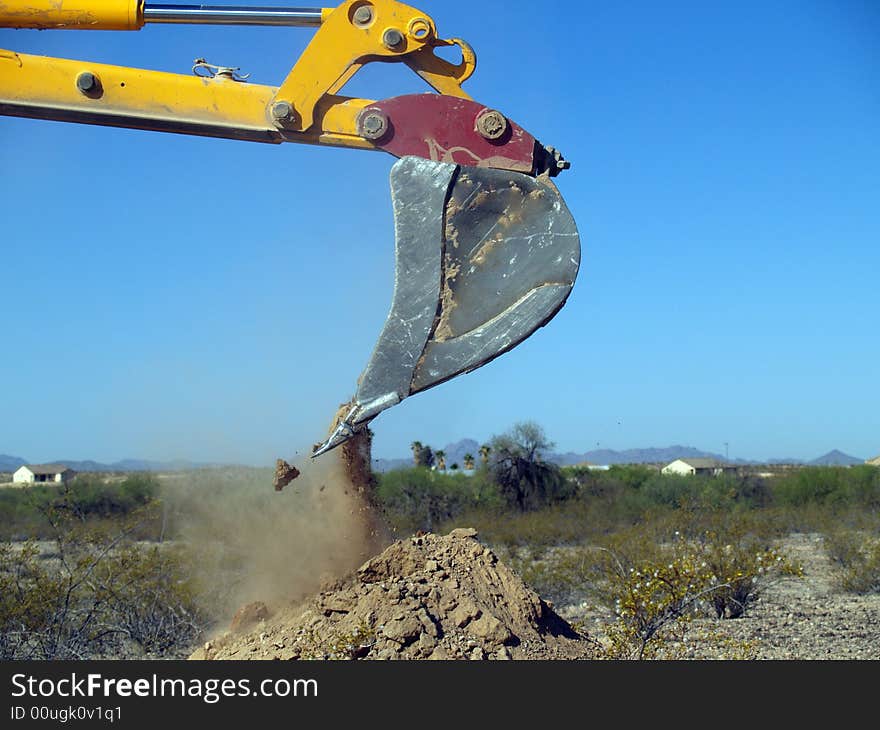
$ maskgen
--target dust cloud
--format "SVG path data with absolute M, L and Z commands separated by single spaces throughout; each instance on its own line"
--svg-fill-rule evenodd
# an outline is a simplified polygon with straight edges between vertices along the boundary
M 201 593 L 211 597 L 211 611 L 220 620 L 227 620 L 239 607 L 256 600 L 275 606 L 297 601 L 316 592 L 324 584 L 348 574 L 393 541 L 373 501 L 373 479 L 369 469 L 371 435 L 368 430 L 345 445 L 314 460 L 306 456 L 293 462 L 300 474 L 282 491 L 274 491 L 271 469 L 208 469 L 166 482 L 164 497 L 173 521 L 173 538 L 182 543 L 193 558 L 194 576 Z

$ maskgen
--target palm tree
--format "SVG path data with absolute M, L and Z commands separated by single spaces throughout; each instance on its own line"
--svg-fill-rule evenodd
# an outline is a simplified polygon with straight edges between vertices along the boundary
M 436 459 L 437 469 L 440 471 L 446 471 L 445 456 L 445 452 L 442 450 L 437 450 L 434 454 Z
M 468 453 L 463 456 L 464 470 L 473 470 L 475 465 L 475 460 L 473 454 Z
M 491 448 L 488 444 L 485 444 L 480 447 L 479 454 L 480 452 L 481 461 L 483 465 L 487 465 Z
M 420 455 L 424 445 L 419 441 L 414 441 L 411 445 L 411 449 L 413 454 L 413 458 L 415 466 L 418 466 L 420 461 Z

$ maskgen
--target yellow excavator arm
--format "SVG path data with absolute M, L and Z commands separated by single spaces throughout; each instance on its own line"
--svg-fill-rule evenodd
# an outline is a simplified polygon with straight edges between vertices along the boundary
M 316 29 L 312 39 L 279 86 L 252 84 L 234 68 L 216 66 L 197 58 L 189 75 L 25 54 L 0 49 L 0 115 L 82 123 L 270 143 L 291 142 L 384 151 L 400 159 L 390 173 L 394 209 L 397 270 L 391 312 L 355 394 L 314 452 L 316 456 L 349 440 L 382 411 L 416 393 L 481 366 L 517 345 L 554 316 L 567 300 L 579 268 L 580 244 L 576 226 L 551 178 L 569 166 L 555 148 L 545 146 L 503 113 L 475 102 L 461 87 L 477 67 L 475 53 L 463 39 L 441 39 L 431 16 L 395 0 L 349 0 L 332 9 L 159 4 L 144 0 L 0 0 L 0 27 L 33 29 L 138 30 L 149 24 L 189 24 L 298 26 Z M 404 95 L 376 101 L 342 96 L 338 93 L 359 69 L 370 62 L 403 62 L 438 93 Z M 436 55 L 437 48 L 458 46 L 462 61 L 454 64 Z
M 194 66 L 197 75 L 186 75 L 22 54 L 0 49 L 0 110 L 3 114 L 276 143 L 295 142 L 375 149 L 376 120 L 365 120 L 363 112 L 373 102 L 334 95 L 363 65 L 372 61 L 403 61 L 443 95 L 470 99 L 460 86 L 475 70 L 475 54 L 464 41 L 438 39 L 432 18 L 395 0 L 351 0 L 334 9 L 252 9 L 223 6 L 181 6 L 153 4 L 140 0 L 10 0 L 0 3 L 0 27 L 49 29 L 138 30 L 148 23 L 170 23 L 301 26 L 317 28 L 317 33 L 279 88 L 241 82 L 234 69 L 212 66 L 199 58 Z M 462 63 L 454 65 L 435 55 L 434 48 L 455 44 L 462 49 Z

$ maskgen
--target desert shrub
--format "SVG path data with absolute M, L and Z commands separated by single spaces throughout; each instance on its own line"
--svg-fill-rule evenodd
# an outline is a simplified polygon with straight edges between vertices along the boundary
M 66 594 L 65 582 L 52 574 L 38 558 L 40 550 L 34 541 L 18 544 L 0 543 L 0 660 L 23 659 L 80 658 L 86 650 L 87 639 L 79 632 L 58 627 L 58 608 L 63 607 Z
M 150 474 L 133 474 L 120 481 L 110 482 L 101 477 L 92 475 L 80 475 L 66 485 L 35 485 L 26 487 L 0 490 L 0 539 L 26 539 L 30 537 L 51 538 L 54 534 L 50 523 L 46 517 L 48 511 L 65 512 L 82 522 L 123 517 L 154 502 L 159 494 L 158 480 Z
M 862 531 L 835 529 L 824 534 L 824 544 L 827 553 L 837 569 L 834 581 L 836 586 L 842 591 L 859 594 L 880 593 L 880 538 L 866 534 Z
M 800 575 L 802 570 L 761 538 L 732 529 L 726 533 L 706 532 L 697 540 L 690 539 L 677 530 L 668 541 L 662 539 L 660 532 L 653 534 L 641 527 L 613 534 L 598 550 L 599 559 L 585 579 L 593 581 L 597 595 L 613 608 L 617 620 L 608 629 L 605 651 L 612 658 L 672 658 L 675 654 L 673 647 L 682 647 L 687 623 L 695 616 L 709 612 L 718 618 L 734 618 L 742 615 L 770 583 L 783 575 Z
M 47 554 L 41 554 L 36 542 L 0 543 L 0 659 L 75 659 L 129 656 L 176 656 L 185 651 L 208 624 L 208 618 L 198 607 L 187 575 L 191 573 L 182 555 L 153 546 L 147 549 L 129 540 L 138 516 L 133 514 L 131 523 L 111 537 L 105 530 L 95 530 L 66 511 L 57 510 L 48 513 L 57 534 Z
M 862 505 L 871 509 L 880 509 L 880 468 L 868 465 L 857 465 L 847 469 L 836 496 L 836 501 L 840 504 L 853 504 Z
M 70 484 L 61 488 L 59 493 L 52 503 L 56 508 L 68 509 L 78 518 L 83 520 L 90 516 L 103 516 L 124 515 L 156 498 L 159 492 L 158 481 L 150 475 L 135 474 L 127 477 L 121 482 L 106 482 L 98 477 L 77 476 Z
M 758 536 L 729 534 L 721 538 L 718 533 L 709 531 L 705 533 L 697 543 L 695 553 L 708 568 L 717 583 L 717 588 L 707 594 L 707 601 L 711 606 L 717 618 L 737 618 L 743 615 L 751 604 L 758 600 L 768 586 L 783 576 L 803 576 L 802 568 Z
M 642 492 L 652 503 L 673 508 L 680 508 L 699 503 L 707 487 L 707 478 L 702 476 L 662 475 L 656 473 L 642 485 Z
M 880 507 L 880 469 L 865 464 L 851 467 L 809 467 L 798 469 L 777 478 L 773 481 L 772 490 L 773 497 L 778 504 L 798 507 L 813 504 L 826 505 L 838 508 L 850 505 L 859 505 L 875 509 Z
M 390 471 L 380 476 L 376 496 L 392 526 L 402 530 L 435 530 L 441 523 L 455 519 L 467 511 L 482 508 L 498 508 L 500 501 L 494 486 L 478 474 L 473 476 L 460 473 L 449 474 L 418 467 L 410 469 Z
M 583 497 L 603 497 L 613 494 L 618 494 L 624 490 L 638 490 L 647 481 L 658 472 L 653 469 L 636 465 L 614 465 L 606 470 L 600 470 L 579 466 L 562 467 L 563 475 L 574 482 L 578 489 L 578 494 Z
M 514 570 L 543 598 L 549 600 L 556 606 L 561 606 L 579 602 L 592 597 L 592 586 L 590 580 L 595 571 L 596 550 L 588 547 L 569 547 L 571 548 L 527 549 L 512 551 L 505 562 Z
M 162 656 L 182 646 L 189 646 L 207 625 L 207 617 L 198 609 L 198 600 L 191 575 L 192 568 L 183 552 L 177 549 L 167 550 L 154 545 L 150 546 L 128 543 L 110 552 L 95 565 L 91 588 L 105 607 L 103 622 L 107 630 L 115 634 L 117 639 L 124 639 L 135 644 L 143 653 Z

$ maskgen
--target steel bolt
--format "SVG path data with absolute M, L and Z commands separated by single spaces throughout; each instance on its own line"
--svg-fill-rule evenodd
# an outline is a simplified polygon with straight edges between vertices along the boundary
M 78 75 L 76 79 L 76 86 L 84 94 L 95 91 L 98 87 L 99 83 L 97 77 L 90 72 L 83 72 Z
M 388 119 L 384 114 L 377 112 L 369 112 L 363 119 L 361 125 L 361 133 L 366 139 L 373 140 L 378 140 L 385 134 L 388 129 Z
M 294 117 L 294 113 L 292 105 L 288 102 L 284 101 L 280 101 L 273 104 L 271 111 L 272 116 L 278 123 L 291 122 Z
M 487 139 L 499 139 L 507 130 L 507 120 L 501 112 L 497 112 L 493 109 L 485 109 L 477 118 L 477 130 L 481 135 Z
M 353 15 L 353 23 L 359 26 L 365 26 L 371 22 L 373 18 L 373 12 L 370 6 L 365 5 L 357 8 Z
M 390 27 L 383 35 L 383 42 L 386 47 L 390 49 L 398 48 L 404 41 L 403 34 L 398 30 Z
M 476 121 L 476 128 L 480 135 L 489 140 L 498 140 L 507 130 L 508 124 L 506 119 L 500 112 L 493 110 L 484 110 L 478 117 Z

